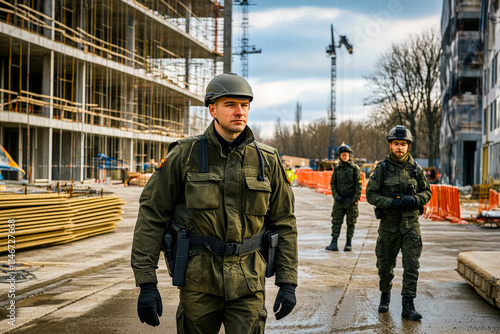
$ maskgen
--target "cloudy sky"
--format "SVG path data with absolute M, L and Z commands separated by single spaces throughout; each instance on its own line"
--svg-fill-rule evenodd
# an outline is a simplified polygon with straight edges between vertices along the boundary
M 376 59 L 389 50 L 392 43 L 404 40 L 411 34 L 431 27 L 439 31 L 442 6 L 442 0 L 252 0 L 255 5 L 249 7 L 249 19 L 250 25 L 249 44 L 262 49 L 262 54 L 252 54 L 248 56 L 248 80 L 253 88 L 255 97 L 251 107 L 249 126 L 261 128 L 261 136 L 271 136 L 278 116 L 285 123 L 294 123 L 296 102 L 302 104 L 302 117 L 305 122 L 327 117 L 330 98 L 330 74 L 331 62 L 326 53 L 326 48 L 331 42 L 330 24 L 334 24 L 336 44 L 339 40 L 338 34 L 347 36 L 354 48 L 353 54 L 349 55 L 345 48 L 337 49 L 337 122 L 347 119 L 364 119 L 370 114 L 370 107 L 363 106 L 363 100 L 367 94 L 366 82 L 363 77 L 373 72 Z M 241 7 L 235 5 L 233 9 L 233 50 L 237 51 L 241 34 L 240 24 Z M 241 75 L 240 56 L 233 56 L 232 71 Z

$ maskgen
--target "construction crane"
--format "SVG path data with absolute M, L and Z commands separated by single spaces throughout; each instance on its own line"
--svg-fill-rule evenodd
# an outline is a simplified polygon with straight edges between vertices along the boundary
M 261 48 L 257 49 L 254 45 L 248 45 L 249 39 L 249 29 L 248 6 L 251 5 L 255 5 L 247 0 L 237 0 L 233 2 L 238 5 L 242 6 L 242 35 L 240 43 L 241 47 L 240 51 L 233 54 L 241 57 L 242 76 L 247 79 L 248 75 L 248 54 L 261 53 Z
M 329 114 L 330 127 L 330 131 L 328 153 L 328 159 L 333 159 L 334 155 L 335 145 L 336 109 L 336 66 L 337 68 L 336 59 L 337 55 L 335 50 L 343 45 L 351 55 L 353 52 L 353 46 L 349 42 L 345 35 L 339 35 L 340 40 L 338 45 L 335 44 L 333 23 L 331 25 L 331 44 L 326 48 L 326 52 L 331 58 L 331 96 Z

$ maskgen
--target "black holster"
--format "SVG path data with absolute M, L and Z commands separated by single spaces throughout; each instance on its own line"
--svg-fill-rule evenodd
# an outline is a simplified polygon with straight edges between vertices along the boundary
M 172 278 L 172 284 L 175 286 L 183 286 L 184 284 L 185 276 L 189 254 L 190 235 L 186 228 L 179 228 L 173 224 L 171 225 L 176 227 L 168 228 L 167 231 L 164 235 L 162 245 L 162 249 L 164 252 L 165 260 L 169 274 Z
M 374 211 L 376 219 L 380 219 L 384 218 L 383 214 L 383 210 L 377 207 L 375 209 L 374 207 Z
M 172 278 L 174 270 L 175 264 L 176 240 L 176 235 L 175 233 L 174 235 L 172 231 L 167 230 L 167 231 L 164 235 L 162 245 L 162 250 L 164 253 L 165 260 L 168 272 Z
M 272 277 L 275 273 L 276 266 L 275 262 L 276 248 L 278 244 L 279 237 L 277 231 L 267 231 L 263 237 L 263 243 L 261 252 L 263 256 L 267 263 L 267 269 L 266 267 L 265 277 Z

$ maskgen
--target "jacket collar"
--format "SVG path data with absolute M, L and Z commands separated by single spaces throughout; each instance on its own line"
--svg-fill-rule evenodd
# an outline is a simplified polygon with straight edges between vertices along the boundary
M 253 133 L 249 127 L 247 126 L 233 142 L 228 142 L 224 139 L 216 132 L 215 128 L 214 121 L 212 121 L 205 131 L 205 135 L 208 141 L 214 145 L 221 156 L 226 157 L 232 150 L 239 149 L 251 143 L 255 140 Z

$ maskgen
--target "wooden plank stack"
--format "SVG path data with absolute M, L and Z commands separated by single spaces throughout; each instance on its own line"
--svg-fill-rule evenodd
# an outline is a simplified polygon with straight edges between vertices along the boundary
M 102 195 L 73 197 L 68 194 L 47 193 L 33 194 L 0 194 L 0 254 L 8 251 L 8 242 L 9 234 L 15 238 L 15 250 L 65 243 L 113 231 L 118 225 L 122 218 L 123 213 L 122 208 L 125 203 L 123 199 L 114 195 Z M 11 233 L 9 226 L 9 221 L 15 223 L 15 233 Z

